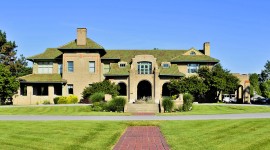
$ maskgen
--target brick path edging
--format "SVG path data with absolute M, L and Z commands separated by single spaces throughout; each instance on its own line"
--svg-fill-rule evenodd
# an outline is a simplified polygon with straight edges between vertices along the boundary
M 161 133 L 159 128 L 155 126 L 131 126 L 133 127 L 128 127 L 124 134 L 121 137 L 118 142 L 113 149 L 114 150 L 168 150 L 170 149 L 166 141 Z

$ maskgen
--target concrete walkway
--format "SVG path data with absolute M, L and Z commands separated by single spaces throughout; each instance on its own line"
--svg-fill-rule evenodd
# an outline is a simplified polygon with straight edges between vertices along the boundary
M 159 128 L 154 126 L 135 126 L 133 127 L 128 127 L 124 134 L 123 134 L 118 142 L 115 146 L 113 150 L 169 150 L 169 147 L 166 141 L 161 133 Z
M 56 120 L 102 120 L 115 121 L 132 120 L 136 121 L 137 120 L 205 120 L 226 119 L 242 119 L 263 118 L 270 118 L 270 113 L 253 113 L 251 114 L 228 114 L 208 115 L 193 115 L 173 116 L 149 116 L 151 115 L 143 116 L 47 116 L 41 115 L 37 116 L 25 115 L 0 115 L 0 120 L 10 120 L 17 121 L 15 120 L 28 121 L 35 121 Z

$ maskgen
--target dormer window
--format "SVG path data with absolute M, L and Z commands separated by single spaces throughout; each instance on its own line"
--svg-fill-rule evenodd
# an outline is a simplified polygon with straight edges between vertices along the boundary
M 126 67 L 126 64 L 124 63 L 120 63 L 119 67 L 122 68 Z
M 189 55 L 195 55 L 197 54 L 193 51 L 189 53 L 191 54 Z
M 161 65 L 163 66 L 161 67 L 165 68 L 169 68 L 169 64 L 165 63 Z

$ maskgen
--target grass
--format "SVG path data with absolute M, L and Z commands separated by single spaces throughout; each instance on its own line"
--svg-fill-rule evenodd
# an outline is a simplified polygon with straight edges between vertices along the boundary
M 192 149 L 196 150 L 203 149 L 220 149 L 224 150 L 239 149 L 270 149 L 270 123 L 269 125 L 270 119 L 244 119 L 242 120 L 220 120 L 198 121 L 129 121 L 123 122 L 125 121 L 0 121 L 0 141 L 1 149 L 9 150 L 10 149 L 22 150 L 33 149 L 39 149 L 43 150 L 56 149 L 62 150 L 85 149 L 103 150 L 112 149 L 113 145 L 117 142 L 121 135 L 128 126 L 143 125 L 152 125 L 159 126 L 161 130 L 172 150 L 185 149 L 189 150 Z
M 212 114 L 232 114 L 251 113 L 261 113 L 270 112 L 270 107 L 266 106 L 248 106 L 230 105 L 202 105 L 198 104 L 200 105 L 193 105 L 193 109 L 192 111 L 184 112 L 165 113 L 158 115 L 195 115 Z
M 129 113 L 125 113 L 109 112 L 99 112 L 91 111 L 90 106 L 28 106 L 22 107 L 24 106 L 20 107 L 0 107 L 0 115 L 72 115 L 77 116 L 75 115 L 81 116 L 85 115 L 85 116 L 89 115 L 96 116 L 109 116 L 130 115 Z

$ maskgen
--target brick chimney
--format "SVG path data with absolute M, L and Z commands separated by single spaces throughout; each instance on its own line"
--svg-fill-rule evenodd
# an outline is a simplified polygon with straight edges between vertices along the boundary
M 210 56 L 210 42 L 205 42 L 203 47 L 204 53 L 205 55 Z
M 83 46 L 86 45 L 87 31 L 87 29 L 85 28 L 77 28 L 77 45 Z

